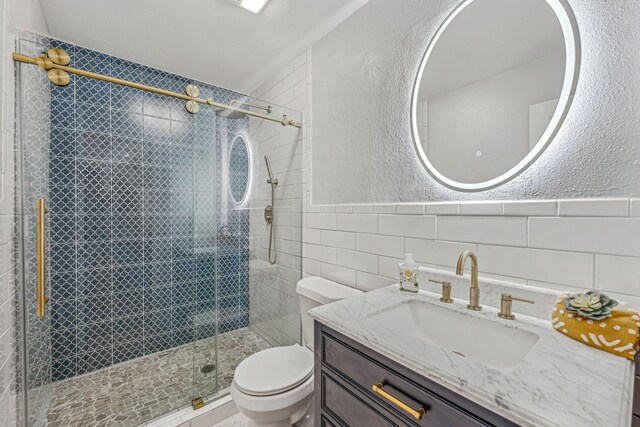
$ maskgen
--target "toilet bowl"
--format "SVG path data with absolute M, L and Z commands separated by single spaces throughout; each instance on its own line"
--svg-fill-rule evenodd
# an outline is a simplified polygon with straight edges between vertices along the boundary
M 236 369 L 231 387 L 231 396 L 239 411 L 248 417 L 248 427 L 290 427 L 307 413 L 313 393 L 313 369 L 314 365 L 313 342 L 313 319 L 307 314 L 309 310 L 315 307 L 360 294 L 361 291 L 318 277 L 309 277 L 299 281 L 296 287 L 301 312 L 303 345 L 296 344 L 289 346 L 276 347 L 261 351 L 250 356 L 241 362 Z

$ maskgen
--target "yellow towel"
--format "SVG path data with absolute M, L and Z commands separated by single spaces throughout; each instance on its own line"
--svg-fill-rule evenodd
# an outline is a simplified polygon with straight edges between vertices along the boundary
M 638 351 L 640 324 L 640 314 L 634 310 L 614 307 L 604 320 L 591 320 L 565 310 L 565 305 L 562 298 L 556 302 L 552 312 L 552 327 L 571 338 L 595 348 L 632 360 Z

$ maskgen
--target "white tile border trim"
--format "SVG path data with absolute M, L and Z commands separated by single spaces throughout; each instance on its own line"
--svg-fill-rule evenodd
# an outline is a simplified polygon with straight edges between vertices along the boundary
M 590 198 L 586 199 L 561 199 L 541 200 L 473 201 L 443 202 L 405 203 L 344 204 L 334 205 L 310 205 L 305 213 L 333 212 L 350 213 L 399 214 L 428 215 L 476 215 L 499 216 L 560 216 L 583 217 L 591 216 L 602 217 L 619 217 L 640 216 L 640 199 L 634 198 Z

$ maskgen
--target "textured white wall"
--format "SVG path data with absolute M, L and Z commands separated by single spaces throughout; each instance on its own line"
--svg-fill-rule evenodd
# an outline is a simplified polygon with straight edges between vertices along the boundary
M 640 56 L 636 53 L 640 40 L 640 3 L 629 1 L 600 2 L 580 0 L 569 0 L 580 31 L 582 57 L 576 94 L 564 124 L 550 146 L 531 168 L 509 183 L 485 192 L 463 193 L 450 190 L 434 181 L 423 167 L 414 150 L 411 136 L 409 112 L 412 85 L 421 57 L 436 29 L 457 4 L 459 0 L 403 0 L 401 8 L 396 1 L 372 0 L 312 47 L 313 63 L 313 204 L 458 200 L 579 198 L 608 196 L 633 197 L 640 195 L 640 123 L 637 112 L 640 106 L 640 90 L 636 80 L 640 70 Z
M 12 426 L 17 425 L 22 405 L 22 395 L 17 383 L 17 373 L 20 349 L 20 344 L 16 338 L 19 333 L 19 324 L 15 318 L 16 290 L 14 267 L 15 257 L 14 236 L 15 206 L 14 199 L 16 191 L 14 166 L 15 162 L 14 140 L 15 114 L 15 88 L 14 65 L 10 55 L 15 49 L 15 35 L 18 30 L 30 30 L 45 34 L 48 32 L 39 0 L 0 0 L 0 81 L 2 86 L 0 92 L 1 147 L 0 154 L 0 314 L 0 390 L 0 425 Z

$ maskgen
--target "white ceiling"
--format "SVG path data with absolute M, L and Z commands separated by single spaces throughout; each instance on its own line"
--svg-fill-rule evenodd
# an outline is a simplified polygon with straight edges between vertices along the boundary
M 51 36 L 116 56 L 231 89 L 247 93 L 253 90 L 273 73 L 344 20 L 369 0 L 270 0 L 258 16 L 246 11 L 225 0 L 41 0 L 42 5 Z

